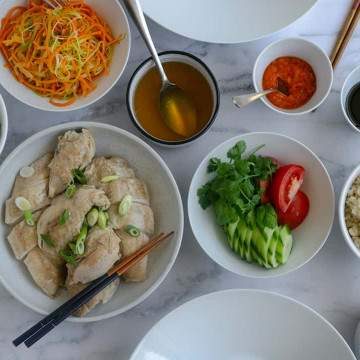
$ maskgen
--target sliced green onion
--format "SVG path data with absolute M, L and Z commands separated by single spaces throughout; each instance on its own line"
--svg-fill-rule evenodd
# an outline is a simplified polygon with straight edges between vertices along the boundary
M 30 226 L 34 226 L 35 224 L 35 220 L 34 222 L 32 211 L 30 210 L 25 210 L 23 213 L 24 221 L 25 219 L 26 224 Z
M 50 247 L 54 247 L 54 244 L 52 240 L 48 234 L 42 234 L 40 235 L 42 242 L 43 240 L 43 244 L 44 243 Z
M 131 207 L 132 203 L 132 196 L 128 194 L 123 197 L 123 198 L 120 202 L 118 208 L 118 214 L 122 217 L 126 215 L 129 211 Z
M 73 197 L 77 189 L 76 190 L 76 185 L 73 183 L 72 183 L 68 185 L 65 192 L 65 196 L 69 199 Z
M 21 177 L 26 178 L 33 176 L 35 172 L 34 168 L 31 166 L 26 166 L 22 168 L 19 173 Z
M 19 210 L 23 211 L 31 210 L 31 203 L 24 197 L 20 196 L 15 199 L 15 204 Z
M 72 172 L 73 178 L 75 183 L 81 184 L 82 185 L 87 184 L 87 179 L 84 173 L 84 171 L 79 168 L 80 169 L 73 169 Z
M 105 229 L 107 226 L 107 219 L 106 215 L 104 211 L 100 210 L 98 215 L 98 219 L 97 224 L 101 229 Z
M 136 227 L 132 225 L 127 225 L 125 229 L 125 230 L 130 236 L 134 237 L 138 237 L 140 234 L 140 230 Z
M 69 249 L 63 249 L 59 251 L 59 254 L 67 263 L 74 264 L 76 263 L 76 255 Z
M 106 176 L 101 179 L 101 182 L 104 183 L 108 183 L 116 180 L 120 178 L 120 176 L 118 175 L 108 175 L 110 176 Z
M 85 246 L 84 241 L 77 241 L 75 245 L 75 254 L 79 255 L 83 255 L 85 250 Z
M 98 221 L 99 213 L 98 209 L 94 208 L 88 212 L 88 213 L 86 217 L 87 222 L 90 227 L 94 226 Z
M 87 237 L 88 229 L 87 224 L 84 222 L 81 228 L 79 233 L 76 238 L 76 242 L 81 241 L 85 241 L 86 237 Z
M 67 209 L 65 209 L 59 218 L 59 223 L 60 225 L 64 225 L 70 217 L 70 215 L 71 215 L 69 210 Z
M 75 254 L 76 252 L 76 247 L 75 243 L 71 242 L 68 244 L 68 245 L 71 251 Z

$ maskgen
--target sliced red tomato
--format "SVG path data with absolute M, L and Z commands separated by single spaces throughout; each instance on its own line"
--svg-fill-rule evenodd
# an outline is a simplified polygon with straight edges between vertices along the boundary
M 309 200 L 306 194 L 299 190 L 296 195 L 286 212 L 283 212 L 279 210 L 277 211 L 278 219 L 279 224 L 284 225 L 289 225 L 290 229 L 294 229 L 300 225 L 305 219 L 308 214 L 310 206 Z
M 287 211 L 291 203 L 295 197 L 301 186 L 303 182 L 305 170 L 302 166 L 293 164 L 280 167 L 276 172 L 273 177 L 271 185 L 271 199 L 274 206 L 279 210 L 283 212 Z
M 261 199 L 261 203 L 264 204 L 270 202 L 270 195 L 269 191 L 270 185 L 270 181 L 268 180 L 260 180 L 259 182 L 259 186 L 262 191 Z

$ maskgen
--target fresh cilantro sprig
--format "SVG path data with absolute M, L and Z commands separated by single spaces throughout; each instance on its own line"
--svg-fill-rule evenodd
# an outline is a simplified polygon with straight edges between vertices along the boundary
M 227 153 L 227 162 L 217 158 L 210 159 L 207 169 L 209 173 L 214 173 L 214 178 L 200 188 L 197 193 L 200 205 L 204 209 L 213 206 L 215 211 L 216 218 L 219 225 L 224 225 L 235 222 L 239 216 L 244 217 L 256 208 L 260 203 L 262 192 L 259 185 L 259 181 L 269 179 L 276 170 L 277 167 L 270 158 L 256 155 L 256 153 L 263 145 L 256 148 L 250 154 L 246 155 L 246 143 L 243 141 L 238 141 Z M 260 207 L 255 214 L 260 227 L 264 224 L 274 224 L 274 213 L 276 223 L 277 221 L 276 214 L 271 205 Z

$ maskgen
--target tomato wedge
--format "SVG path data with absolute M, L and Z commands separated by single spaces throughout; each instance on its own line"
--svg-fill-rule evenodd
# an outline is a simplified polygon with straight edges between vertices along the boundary
M 285 213 L 288 209 L 291 203 L 295 197 L 301 186 L 303 182 L 305 170 L 302 166 L 293 164 L 289 164 L 281 167 L 277 170 L 273 177 L 271 185 L 271 198 L 274 206 L 279 210 Z
M 295 197 L 286 212 L 279 211 L 277 212 L 279 224 L 284 225 L 289 225 L 290 229 L 294 229 L 300 225 L 305 219 L 308 214 L 310 206 L 309 200 L 306 194 L 301 191 L 298 191 Z

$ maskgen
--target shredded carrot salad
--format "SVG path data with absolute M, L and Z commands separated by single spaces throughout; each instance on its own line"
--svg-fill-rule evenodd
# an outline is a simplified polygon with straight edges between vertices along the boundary
M 41 1 L 29 0 L 27 7 L 19 6 L 13 7 L 1 21 L 0 36 L 0 49 L 6 61 L 6 65 L 11 71 L 17 80 L 40 95 L 50 98 L 50 103 L 56 106 L 66 106 L 72 104 L 78 97 L 87 95 L 96 88 L 95 80 L 100 76 L 108 73 L 114 46 L 121 41 L 122 37 L 114 37 L 108 25 L 82 0 L 73 0 L 64 8 L 51 9 Z

